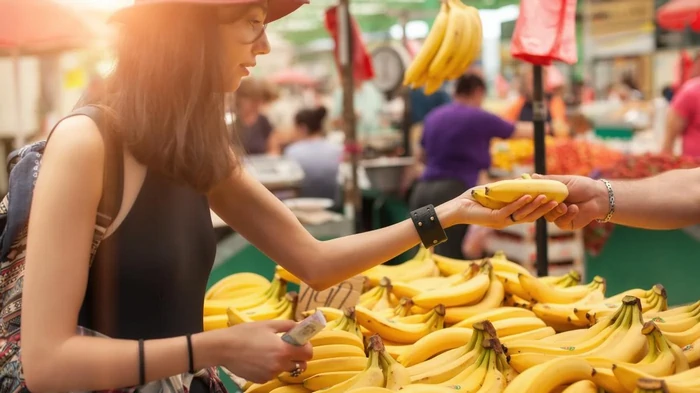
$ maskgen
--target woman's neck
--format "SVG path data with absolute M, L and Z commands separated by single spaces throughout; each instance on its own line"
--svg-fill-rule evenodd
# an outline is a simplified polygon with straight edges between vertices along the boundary
M 478 99 L 477 98 L 461 96 L 455 96 L 455 101 L 460 104 L 468 106 L 476 107 L 480 107 L 480 104 Z

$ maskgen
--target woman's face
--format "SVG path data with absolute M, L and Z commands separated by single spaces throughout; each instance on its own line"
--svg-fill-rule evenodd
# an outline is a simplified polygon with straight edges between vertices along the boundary
M 250 7 L 235 6 L 231 7 L 221 7 L 218 12 L 220 25 L 219 29 L 224 50 L 223 57 L 226 80 L 226 86 L 229 86 L 231 92 L 239 88 L 241 79 L 250 74 L 250 69 L 256 65 L 256 56 L 270 53 L 270 46 L 265 31 L 266 10 L 264 2 L 262 4 Z

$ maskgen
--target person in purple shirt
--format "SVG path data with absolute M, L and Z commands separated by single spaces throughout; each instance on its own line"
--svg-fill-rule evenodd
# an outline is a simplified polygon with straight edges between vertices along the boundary
M 457 80 L 453 102 L 440 106 L 429 113 L 424 120 L 424 128 L 421 141 L 422 150 L 417 152 L 418 158 L 425 163 L 425 171 L 415 187 L 408 202 L 412 210 L 428 204 L 436 205 L 457 197 L 476 185 L 481 172 L 488 170 L 491 164 L 490 143 L 493 138 L 532 138 L 533 130 L 531 123 L 511 123 L 481 108 L 486 92 L 485 82 L 480 76 L 473 74 L 465 74 Z M 468 225 L 460 225 L 445 229 L 449 240 L 434 249 L 437 254 L 453 258 L 464 259 L 462 251 L 462 242 L 467 230 Z

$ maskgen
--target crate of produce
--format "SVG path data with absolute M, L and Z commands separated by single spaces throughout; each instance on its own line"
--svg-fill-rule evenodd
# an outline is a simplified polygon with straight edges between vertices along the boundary
M 520 224 L 515 224 L 500 230 L 497 232 L 517 236 L 526 239 L 534 239 L 536 234 L 536 223 L 522 223 Z M 559 237 L 568 236 L 575 236 L 578 231 L 563 230 L 552 223 L 547 223 L 547 230 L 548 236 L 555 236 Z

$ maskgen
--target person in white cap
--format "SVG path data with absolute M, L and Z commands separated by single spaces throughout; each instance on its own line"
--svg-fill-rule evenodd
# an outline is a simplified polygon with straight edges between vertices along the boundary
M 231 144 L 225 120 L 224 94 L 235 91 L 258 57 L 270 51 L 264 26 L 302 6 L 300 0 L 191 0 L 187 1 L 143 0 L 115 15 L 114 20 L 124 25 L 116 51 L 117 64 L 100 97 L 90 97 L 80 104 L 100 108 L 99 117 L 80 110 L 58 124 L 46 149 L 34 193 L 29 227 L 22 304 L 22 346 L 23 388 L 34 392 L 113 391 L 143 392 L 200 393 L 225 391 L 214 370 L 220 365 L 251 382 L 267 382 L 283 372 L 301 372 L 312 355 L 311 345 L 294 346 L 282 341 L 277 334 L 293 328 L 296 322 L 279 320 L 241 324 L 227 328 L 203 332 L 203 298 L 217 247 L 209 209 L 278 264 L 316 289 L 323 289 L 386 261 L 421 242 L 428 247 L 445 241 L 444 227 L 465 223 L 497 227 L 509 225 L 513 216 L 520 221 L 534 220 L 556 207 L 556 203 L 542 203 L 544 196 L 523 198 L 497 212 L 481 207 L 466 194 L 438 207 L 426 206 L 413 212 L 410 219 L 387 228 L 328 241 L 315 240 L 281 201 L 241 168 L 239 149 Z M 105 184 L 114 184 L 107 165 L 114 147 L 123 159 L 123 189 L 119 213 L 111 224 L 91 266 L 89 257 L 100 202 L 115 197 L 102 191 Z M 107 142 L 114 137 L 120 142 L 116 146 Z

